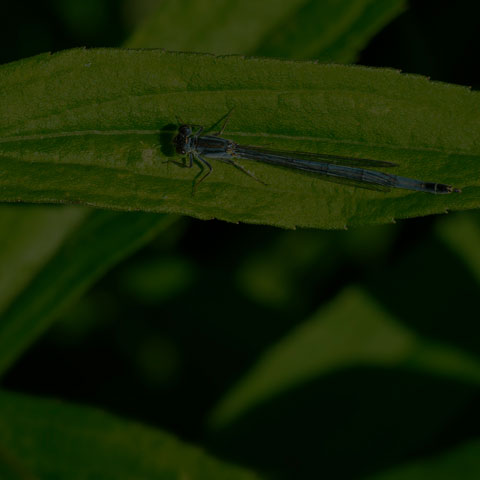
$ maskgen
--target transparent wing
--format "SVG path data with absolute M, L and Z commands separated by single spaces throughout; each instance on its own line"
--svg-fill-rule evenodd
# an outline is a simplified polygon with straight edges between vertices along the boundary
M 285 157 L 291 157 L 303 159 L 311 161 L 320 161 L 338 165 L 342 165 L 356 167 L 371 167 L 375 168 L 392 167 L 397 166 L 397 164 L 392 162 L 361 158 L 343 156 L 328 154 L 319 154 L 296 151 L 270 149 L 257 146 L 238 145 L 239 150 L 248 150 L 252 152 L 256 152 Z
M 322 174 L 320 172 L 320 177 L 322 181 L 326 181 L 332 183 L 353 187 L 356 187 L 368 190 L 382 192 L 386 193 L 392 190 L 391 188 L 384 185 L 373 183 L 367 183 L 363 181 L 357 180 L 351 178 L 328 176 L 330 175 Z M 315 172 L 302 171 L 301 174 L 303 175 L 310 176 L 315 178 L 319 178 L 319 173 Z
M 331 182 L 385 192 L 392 187 L 396 187 L 396 176 L 377 171 L 345 165 L 340 165 L 329 162 L 319 161 L 321 158 L 317 156 L 305 158 L 298 156 L 286 155 L 281 155 L 277 152 L 253 149 L 254 150 L 241 146 L 236 145 L 235 152 L 232 152 L 232 156 L 241 159 L 251 160 L 276 166 L 295 170 L 303 174 L 316 176 L 320 176 L 324 179 Z
M 354 165 L 344 164 L 345 157 L 341 157 L 342 163 L 326 161 L 323 155 L 304 155 L 302 151 L 299 156 L 295 154 L 283 155 L 272 151 L 268 152 L 263 149 L 251 149 L 236 145 L 231 155 L 277 166 L 318 175 L 337 183 L 359 186 L 363 188 L 386 191 L 384 189 L 396 188 L 438 194 L 447 194 L 461 191 L 458 189 L 446 184 L 424 181 L 364 168 L 365 164 L 360 167 L 358 163 Z M 364 161 L 371 162 L 366 159 L 349 159 Z

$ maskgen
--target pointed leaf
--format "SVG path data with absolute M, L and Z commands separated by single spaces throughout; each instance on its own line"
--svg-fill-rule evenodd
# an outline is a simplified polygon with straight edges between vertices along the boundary
M 395 218 L 403 218 L 455 209 L 476 207 L 478 203 L 476 155 L 480 152 L 478 110 L 480 95 L 464 88 L 430 82 L 423 78 L 385 70 L 272 60 L 113 49 L 109 50 L 73 50 L 50 56 L 45 55 L 4 66 L 0 71 L 2 94 L 0 125 L 0 201 L 76 202 L 116 209 L 183 213 L 199 217 L 278 225 L 335 228 L 347 225 L 391 222 Z M 192 186 L 198 171 L 163 163 L 172 152 L 172 128 L 177 115 L 192 123 L 212 125 L 233 106 L 237 106 L 226 135 L 244 143 L 270 145 L 280 148 L 372 158 L 398 163 L 397 173 L 430 181 L 447 182 L 465 188 L 462 195 L 432 195 L 407 191 L 375 192 L 334 184 L 294 172 L 249 162 L 243 162 L 269 185 L 264 186 L 230 165 L 214 162 L 214 172 L 192 197 Z
M 480 385 L 480 360 L 449 346 L 435 343 L 417 336 L 381 309 L 362 290 L 351 288 L 345 291 L 325 308 L 321 309 L 312 319 L 301 325 L 263 355 L 258 363 L 225 397 L 214 410 L 211 419 L 211 426 L 221 428 L 235 420 L 248 410 L 289 390 L 297 388 L 317 378 L 339 370 L 357 366 L 378 366 L 394 368 L 400 367 L 447 377 Z

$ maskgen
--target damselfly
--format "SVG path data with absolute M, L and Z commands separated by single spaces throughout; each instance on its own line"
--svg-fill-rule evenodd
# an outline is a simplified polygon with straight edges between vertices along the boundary
M 207 171 L 200 179 L 195 182 L 194 188 L 211 174 L 213 168 L 207 159 L 216 159 L 233 165 L 259 182 L 266 184 L 235 160 L 240 159 L 245 159 L 291 169 L 322 176 L 332 181 L 374 190 L 387 191 L 391 188 L 405 189 L 436 194 L 447 194 L 462 191 L 446 184 L 422 181 L 369 169 L 364 167 L 378 168 L 396 166 L 390 162 L 325 154 L 319 154 L 271 150 L 252 146 L 244 146 L 220 137 L 224 130 L 228 120 L 228 116 L 222 128 L 218 133 L 211 135 L 202 135 L 204 128 L 199 125 L 194 133 L 194 125 L 182 124 L 173 140 L 176 152 L 187 157 L 187 163 L 174 162 L 191 169 L 194 158 L 205 167 Z

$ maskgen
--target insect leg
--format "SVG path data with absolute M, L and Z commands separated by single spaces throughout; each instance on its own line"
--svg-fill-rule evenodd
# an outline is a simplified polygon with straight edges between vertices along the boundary
M 212 173 L 213 169 L 209 162 L 204 158 L 199 155 L 194 153 L 195 159 L 196 159 L 202 164 L 206 166 L 208 170 L 207 171 L 198 181 L 195 181 L 192 191 L 192 194 L 194 194 L 196 189 L 199 184 L 203 181 Z
M 233 158 L 227 162 L 230 163 L 243 172 L 258 182 L 264 185 L 268 185 L 266 183 L 258 178 L 257 178 L 255 174 L 244 167 L 244 166 L 237 162 Z
M 183 168 L 192 168 L 193 162 L 193 155 L 192 153 L 188 153 L 188 163 L 186 164 L 183 163 L 175 160 L 168 160 L 161 162 L 164 163 L 173 163 Z
M 226 126 L 230 119 L 232 113 L 235 107 L 232 107 L 228 113 L 226 117 L 223 125 L 220 131 L 214 134 L 214 135 L 219 136 L 221 136 L 223 133 L 226 127 Z

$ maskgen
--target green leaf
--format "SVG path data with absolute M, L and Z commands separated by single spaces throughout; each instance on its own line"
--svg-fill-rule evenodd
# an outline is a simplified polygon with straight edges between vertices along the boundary
M 463 262 L 480 284 L 480 252 L 479 248 L 480 242 L 480 234 L 479 217 L 477 213 L 470 212 L 467 214 L 457 214 L 451 217 L 443 218 L 441 222 L 437 222 L 436 229 L 439 236 L 458 256 Z
M 478 110 L 480 95 L 462 87 L 430 82 L 424 78 L 388 70 L 272 60 L 146 51 L 104 50 L 72 50 L 50 56 L 44 55 L 4 66 L 0 71 L 2 98 L 0 105 L 0 201 L 75 202 L 108 208 L 189 214 L 199 218 L 216 218 L 289 227 L 302 226 L 330 228 L 377 223 L 478 205 L 476 156 L 480 152 Z M 172 153 L 172 136 L 177 114 L 188 122 L 212 126 L 233 107 L 237 107 L 225 136 L 246 143 L 289 149 L 374 158 L 399 163 L 394 172 L 428 181 L 446 182 L 465 188 L 463 194 L 438 196 L 407 191 L 374 192 L 336 184 L 252 162 L 243 162 L 269 185 L 262 185 L 230 165 L 214 162 L 215 172 L 192 196 L 192 187 L 199 168 L 185 169 L 164 162 Z
M 462 445 L 443 454 L 433 457 L 418 460 L 385 472 L 368 477 L 368 480 L 450 480 L 456 478 L 463 480 L 477 480 L 480 476 L 480 440 L 474 440 L 472 442 Z
M 227 0 L 215 0 L 215 2 L 207 2 L 199 0 L 166 0 L 146 22 L 127 42 L 127 46 L 133 48 L 160 48 L 221 54 L 237 53 L 250 54 L 256 50 L 269 32 L 303 4 L 305 0 L 287 0 L 281 3 L 274 0 L 265 0 L 259 3 L 252 0 L 233 1 Z
M 3 480 L 38 480 L 38 478 L 31 473 L 23 464 L 21 460 L 17 456 L 13 454 L 9 448 L 0 442 L 0 477 Z
M 87 214 L 88 210 L 82 208 L 11 205 L 1 205 L 0 210 L 0 317 L 3 311 L 24 288 L 28 285 L 60 247 L 65 238 L 83 221 Z
M 349 288 L 326 307 L 321 309 L 312 319 L 302 324 L 264 354 L 257 364 L 225 397 L 213 411 L 210 424 L 215 429 L 223 428 L 251 409 L 272 399 L 289 390 L 298 388 L 314 379 L 340 370 L 358 366 L 375 366 L 393 368 L 403 368 L 480 385 L 480 360 L 449 346 L 427 340 L 410 331 L 385 312 L 370 298 L 358 288 Z
M 86 220 L 79 225 L 32 280 L 13 301 L 0 318 L 0 374 L 4 372 L 19 355 L 51 324 L 62 309 L 77 298 L 113 265 L 146 242 L 176 219 L 152 214 L 131 214 L 128 220 L 126 214 L 98 211 L 90 214 Z
M 267 56 L 278 56 L 294 58 L 316 58 L 322 60 L 352 62 L 371 37 L 404 9 L 404 0 L 338 0 L 334 2 L 320 2 L 313 0 L 262 1 L 246 0 L 234 2 L 230 0 L 218 0 L 212 5 L 199 0 L 166 0 L 146 22 L 143 28 L 136 32 L 126 44 L 130 47 L 161 47 L 172 50 L 207 52 L 218 54 L 233 53 Z
M 351 63 L 355 61 L 360 51 L 364 49 L 372 37 L 405 9 L 405 0 L 343 0 L 332 2 L 320 2 L 312 0 L 301 5 L 268 35 L 264 42 L 253 54 L 263 56 L 279 56 L 298 59 L 317 59 L 324 62 L 334 62 Z
M 21 459 L 23 469 L 29 471 L 43 479 L 66 478 L 74 480 L 100 478 L 104 480 L 123 479 L 148 480 L 152 479 L 171 480 L 175 479 L 242 480 L 260 478 L 251 472 L 215 459 L 199 449 L 181 442 L 169 434 L 131 422 L 125 421 L 97 410 L 62 403 L 3 392 L 0 396 L 0 442 L 9 446 L 9 450 L 14 453 L 17 459 Z

